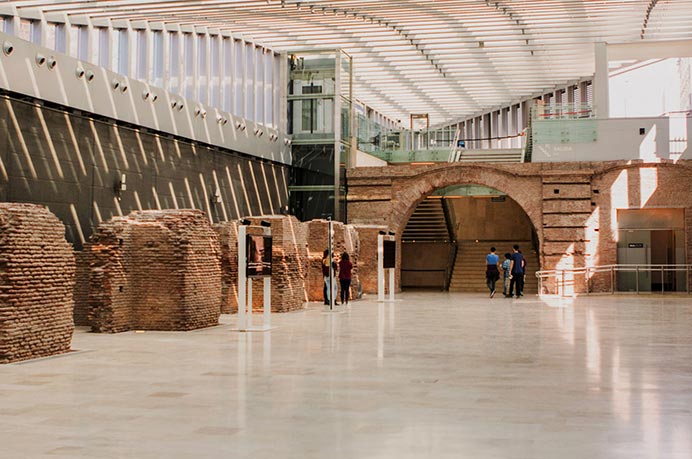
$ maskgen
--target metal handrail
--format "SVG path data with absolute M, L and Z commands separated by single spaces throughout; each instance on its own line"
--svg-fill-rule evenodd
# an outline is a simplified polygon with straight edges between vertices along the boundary
M 535 273 L 538 280 L 539 295 L 551 290 L 549 283 L 552 278 L 554 292 L 562 296 L 582 294 L 601 293 L 616 293 L 617 289 L 617 273 L 625 272 L 635 273 L 635 287 L 634 291 L 638 294 L 642 292 L 640 277 L 640 273 L 660 273 L 661 294 L 666 292 L 664 277 L 665 273 L 674 273 L 685 272 L 685 290 L 689 295 L 692 268 L 692 264 L 613 264 L 607 265 L 539 271 Z M 591 282 L 596 274 L 608 273 L 609 289 L 600 288 L 596 292 Z M 579 277 L 583 276 L 583 284 L 579 284 Z M 680 289 L 674 291 L 680 293 Z M 643 290 L 649 292 L 652 290 Z

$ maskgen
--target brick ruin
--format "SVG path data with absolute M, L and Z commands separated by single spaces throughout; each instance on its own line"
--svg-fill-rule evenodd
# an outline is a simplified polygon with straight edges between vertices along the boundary
M 116 217 L 100 224 L 84 248 L 84 261 L 89 267 L 87 303 L 78 305 L 77 310 L 85 309 L 87 321 L 93 331 L 113 333 L 136 329 L 150 330 L 183 331 L 216 325 L 221 311 L 221 259 L 218 238 L 211 226 L 205 213 L 198 210 L 162 210 L 158 211 L 136 211 L 125 217 Z
M 42 206 L 27 204 L 1 203 L 0 208 L 0 363 L 7 363 L 69 352 L 74 327 L 72 318 L 75 265 L 72 247 L 65 241 L 65 228 L 58 218 Z
M 387 231 L 388 227 L 376 225 L 354 225 L 353 228 L 357 231 L 359 238 L 359 247 L 358 270 L 360 274 L 359 278 L 361 283 L 363 293 L 370 294 L 377 294 L 377 239 L 380 231 Z
M 262 220 L 270 221 L 273 238 L 272 311 L 277 312 L 284 312 L 301 309 L 306 301 L 323 301 L 321 266 L 322 251 L 327 247 L 328 220 L 317 220 L 302 222 L 291 216 L 271 216 L 247 217 L 255 226 Z M 214 225 L 221 243 L 224 288 L 222 309 L 224 313 L 237 313 L 237 232 L 238 220 Z M 334 222 L 335 240 L 334 253 L 339 256 L 344 250 L 348 252 L 354 266 L 351 296 L 354 300 L 362 290 L 360 270 L 364 268 L 360 256 L 360 231 L 355 227 Z M 262 281 L 258 278 L 253 285 L 253 310 L 261 311 L 263 307 Z M 376 249 L 373 257 L 366 257 L 365 263 L 375 264 L 371 267 L 365 266 L 366 272 L 374 272 L 375 280 L 370 283 L 376 287 Z
M 217 233 L 220 245 L 222 281 L 222 290 L 221 313 L 226 314 L 237 313 L 237 294 L 238 276 L 237 270 L 238 262 L 237 241 L 239 220 L 234 220 L 228 222 L 218 223 L 213 225 L 214 231 Z
M 272 312 L 286 312 L 303 308 L 306 299 L 305 290 L 305 284 L 307 265 L 307 257 L 305 225 L 292 216 L 271 216 L 249 217 L 252 225 L 258 225 L 261 220 L 270 221 L 272 234 Z M 238 264 L 237 253 L 237 234 L 238 221 L 233 221 L 213 225 L 219 236 L 222 249 L 222 268 L 224 280 L 223 311 L 237 313 L 237 284 L 238 280 L 237 269 Z M 253 310 L 263 311 L 263 281 L 259 278 L 253 281 Z M 257 234 L 261 234 L 261 230 L 257 229 Z
M 305 223 L 307 230 L 308 262 L 308 272 L 306 290 L 309 301 L 323 301 L 323 287 L 324 283 L 321 268 L 323 252 L 328 246 L 328 228 L 329 222 L 325 220 L 313 220 Z M 359 270 L 361 266 L 359 259 L 360 244 L 359 233 L 352 227 L 339 222 L 333 222 L 334 238 L 333 252 L 337 261 L 339 256 L 345 251 L 349 253 L 350 259 L 353 265 L 353 279 L 351 285 L 351 298 L 355 299 L 360 289 Z M 338 278 L 336 281 L 338 286 Z

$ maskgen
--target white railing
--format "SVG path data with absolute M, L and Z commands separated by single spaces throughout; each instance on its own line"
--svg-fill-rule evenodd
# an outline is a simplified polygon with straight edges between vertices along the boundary
M 553 294 L 561 296 L 572 296 L 582 294 L 626 292 L 637 293 L 690 293 L 690 284 L 692 269 L 692 264 L 649 264 L 643 265 L 623 264 L 597 266 L 557 270 L 536 271 L 539 295 L 546 294 Z

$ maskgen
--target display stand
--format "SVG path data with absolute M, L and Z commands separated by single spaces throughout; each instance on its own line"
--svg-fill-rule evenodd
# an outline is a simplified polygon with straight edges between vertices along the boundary
M 249 227 L 262 228 L 264 237 L 271 237 L 271 228 L 267 226 L 261 226 L 239 225 L 238 232 L 238 331 L 246 332 L 271 330 L 271 274 L 262 276 L 263 280 L 264 290 L 263 321 L 262 325 L 253 326 L 252 302 L 253 280 L 247 273 L 248 262 L 247 243 L 248 236 L 247 231 Z
M 396 252 L 391 253 L 387 253 L 387 257 L 385 257 L 385 241 L 395 244 L 396 242 L 395 236 L 380 233 L 378 236 L 378 244 L 377 248 L 378 258 L 378 302 L 395 302 L 395 262 Z M 385 300 L 385 281 L 386 271 L 388 271 L 389 277 L 389 298 Z

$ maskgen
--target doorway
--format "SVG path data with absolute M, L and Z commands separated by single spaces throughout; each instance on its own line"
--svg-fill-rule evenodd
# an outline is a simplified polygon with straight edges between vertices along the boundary
M 687 292 L 686 271 L 683 267 L 676 268 L 672 265 L 686 265 L 684 221 L 684 209 L 624 209 L 618 211 L 618 265 L 630 265 L 627 269 L 618 271 L 617 287 L 619 291 L 642 292 Z

